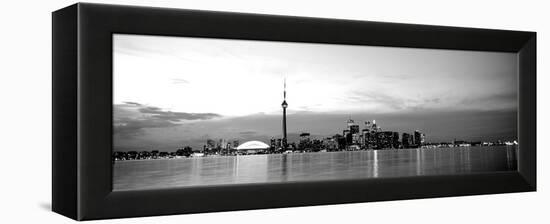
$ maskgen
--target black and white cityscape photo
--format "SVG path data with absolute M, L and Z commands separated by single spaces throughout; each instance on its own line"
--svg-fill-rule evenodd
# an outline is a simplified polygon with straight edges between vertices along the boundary
M 382 178 L 512 171 L 517 169 L 518 131 L 518 65 L 516 53 L 366 46 L 310 43 L 113 34 L 113 189 L 117 191 L 221 185 Z

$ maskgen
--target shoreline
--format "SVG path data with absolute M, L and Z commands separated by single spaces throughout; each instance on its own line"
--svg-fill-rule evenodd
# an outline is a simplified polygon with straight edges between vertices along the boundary
M 396 152 L 400 151 L 435 150 L 441 149 L 442 150 L 453 150 L 476 149 L 483 149 L 496 148 L 496 150 L 503 149 L 501 147 L 512 147 L 516 150 L 519 150 L 519 145 L 494 145 L 490 146 L 472 146 L 450 147 L 439 147 L 417 148 L 395 149 L 381 149 L 359 150 L 350 150 L 318 152 L 303 152 L 281 153 L 252 154 L 234 155 L 215 155 L 195 156 L 175 158 L 168 158 L 146 159 L 122 160 L 113 160 L 113 163 L 135 162 L 140 161 L 151 161 L 174 160 L 193 160 L 211 158 L 234 157 L 253 157 L 275 155 L 294 155 L 315 154 L 319 154 L 342 153 L 347 152 L 347 153 L 370 152 Z

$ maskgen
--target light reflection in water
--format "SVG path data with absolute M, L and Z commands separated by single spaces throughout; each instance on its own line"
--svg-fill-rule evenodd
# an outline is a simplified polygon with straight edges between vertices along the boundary
M 416 149 L 415 148 L 416 154 L 416 175 L 418 176 L 422 174 L 421 172 L 422 158 L 421 160 L 420 150 Z
M 189 186 L 213 185 L 299 181 L 375 178 L 448 174 L 517 170 L 516 147 L 512 146 L 500 147 L 476 147 L 425 149 L 410 149 L 316 153 L 260 155 L 224 157 L 210 157 L 163 160 L 116 161 L 114 165 L 113 180 L 113 190 L 125 190 L 148 189 Z
M 374 151 L 374 155 L 373 168 L 373 175 L 375 178 L 378 177 L 378 151 Z

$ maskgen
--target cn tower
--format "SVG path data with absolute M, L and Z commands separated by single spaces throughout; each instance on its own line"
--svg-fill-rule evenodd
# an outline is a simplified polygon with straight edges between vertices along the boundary
M 286 80 L 285 78 L 284 82 L 283 101 L 281 105 L 283 110 L 282 129 L 283 135 L 282 144 L 284 149 L 286 149 L 287 141 L 287 137 L 286 118 L 286 109 L 288 106 L 287 102 L 286 101 Z

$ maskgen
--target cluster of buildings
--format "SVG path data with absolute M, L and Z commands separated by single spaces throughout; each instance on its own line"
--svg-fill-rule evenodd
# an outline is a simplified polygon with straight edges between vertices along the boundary
M 362 130 L 359 125 L 354 120 L 349 119 L 347 123 L 347 128 L 342 131 L 342 134 L 337 134 L 333 136 L 320 139 L 313 139 L 309 133 L 300 133 L 299 144 L 292 143 L 288 144 L 285 138 L 277 139 L 271 139 L 270 149 L 272 152 L 291 151 L 307 152 L 326 151 L 341 151 L 346 150 L 351 151 L 358 150 L 381 149 L 417 148 L 425 145 L 425 135 L 417 130 L 412 133 L 404 133 L 400 136 L 398 132 L 390 131 L 383 131 L 377 125 L 375 120 L 365 122 L 365 126 Z
M 211 139 L 207 139 L 205 144 L 202 148 L 202 152 L 207 153 L 228 154 L 230 154 L 235 151 L 235 150 L 240 144 L 239 140 L 235 140 L 219 139 L 218 141 Z

